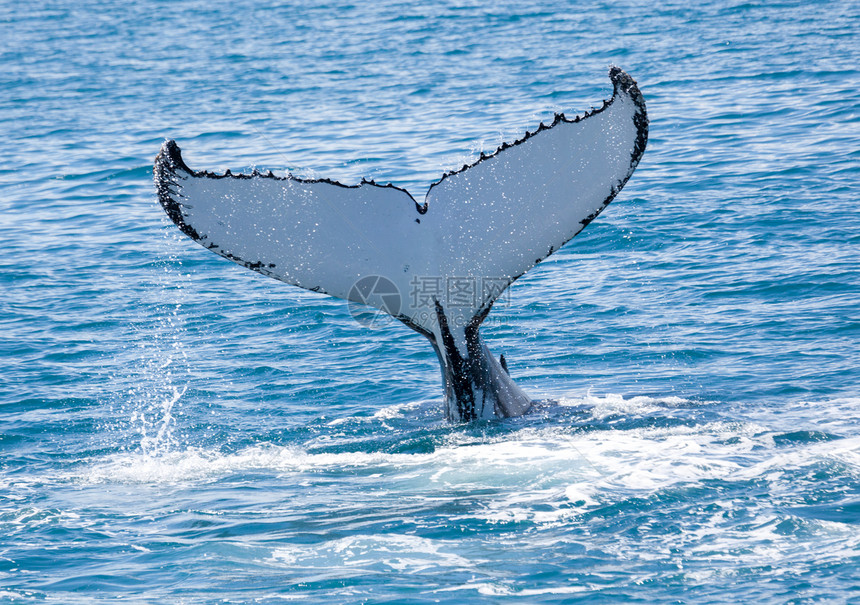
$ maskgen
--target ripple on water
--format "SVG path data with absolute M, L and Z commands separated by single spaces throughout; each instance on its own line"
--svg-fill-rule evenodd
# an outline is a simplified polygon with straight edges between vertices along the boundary
M 512 602 L 647 601 L 844 602 L 856 592 L 860 450 L 858 440 L 858 286 L 856 198 L 857 12 L 853 3 L 616 3 L 570 6 L 506 2 L 455 6 L 442 3 L 218 4 L 195 1 L 179 4 L 88 2 L 0 8 L 5 23 L 0 102 L 7 151 L 0 178 L 0 601 L 84 603 L 121 598 L 142 602 Z M 610 95 L 607 64 L 616 62 L 638 79 L 651 117 L 648 151 L 615 203 L 570 244 L 519 280 L 484 323 L 489 348 L 505 355 L 514 378 L 542 402 L 525 418 L 455 427 L 444 422 L 437 361 L 426 341 L 393 323 L 370 332 L 353 323 L 345 304 L 246 273 L 181 237 L 156 204 L 149 167 L 165 136 L 179 140 L 192 166 L 218 171 L 264 170 L 357 183 L 363 176 L 404 186 L 419 198 L 439 175 L 533 129 L 558 111 L 578 115 Z

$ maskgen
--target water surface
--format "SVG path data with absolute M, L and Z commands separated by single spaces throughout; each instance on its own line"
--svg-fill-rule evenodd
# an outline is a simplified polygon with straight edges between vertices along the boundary
M 46 2 L 0 7 L 0 132 L 6 142 L 0 190 L 0 602 L 357 603 L 842 602 L 860 598 L 860 354 L 860 223 L 857 217 L 860 80 L 860 10 L 851 2 L 685 3 L 439 3 L 425 7 L 385 0 L 376 3 Z M 181 236 L 156 203 L 150 166 L 164 138 L 176 138 L 192 168 L 272 171 L 358 182 L 363 176 L 405 187 L 419 198 L 439 175 L 531 130 L 558 111 L 581 114 L 611 95 L 607 66 L 617 63 L 637 79 L 649 106 L 651 137 L 642 163 L 615 202 L 576 239 L 513 285 L 507 304 L 497 304 L 483 331 L 492 351 L 505 354 L 517 383 L 544 403 L 524 418 L 454 427 L 444 422 L 438 362 L 424 339 L 393 322 L 371 331 L 351 320 L 346 303 L 279 284 L 226 262 Z

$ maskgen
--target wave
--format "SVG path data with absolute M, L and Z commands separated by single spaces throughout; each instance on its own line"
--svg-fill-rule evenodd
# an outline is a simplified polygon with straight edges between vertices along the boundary
M 466 430 L 446 429 L 435 436 L 436 444 L 430 451 L 414 453 L 383 451 L 314 451 L 318 441 L 284 445 L 274 443 L 247 445 L 229 453 L 214 447 L 190 447 L 149 454 L 124 452 L 91 459 L 65 478 L 83 485 L 114 484 L 192 485 L 229 480 L 241 486 L 261 482 L 275 483 L 354 482 L 372 476 L 375 490 L 399 497 L 449 497 L 462 491 L 495 494 L 469 514 L 486 521 L 552 523 L 615 506 L 636 506 L 652 498 L 683 499 L 683 493 L 699 489 L 731 493 L 734 485 L 746 489 L 760 484 L 775 502 L 790 504 L 803 489 L 860 475 L 860 436 L 810 431 L 785 432 L 753 419 L 739 420 L 720 418 L 669 424 L 606 423 L 606 419 L 650 415 L 702 405 L 679 398 L 596 396 L 562 399 L 558 409 L 575 409 L 586 418 L 576 426 L 541 418 L 510 424 L 506 430 L 494 432 L 487 427 Z M 402 439 L 415 439 L 411 431 L 386 424 L 421 410 L 418 404 L 392 406 L 355 421 L 371 426 L 368 442 L 402 429 Z M 843 400 L 842 405 L 856 405 L 856 400 Z M 321 441 L 337 440 L 338 432 Z M 329 422 L 336 431 L 342 423 Z

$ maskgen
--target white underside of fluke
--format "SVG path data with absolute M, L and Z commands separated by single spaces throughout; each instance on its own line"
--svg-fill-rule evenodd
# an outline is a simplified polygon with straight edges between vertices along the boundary
M 647 141 L 647 119 L 641 94 L 631 78 L 615 67 L 610 72 L 615 94 L 599 109 L 573 121 L 557 115 L 554 122 L 454 173 L 431 185 L 421 205 L 404 189 L 367 182 L 351 187 L 327 180 L 306 180 L 255 173 L 250 175 L 216 175 L 187 168 L 174 141 L 166 141 L 156 161 L 155 176 L 161 203 L 177 225 L 200 244 L 240 264 L 293 285 L 376 306 L 391 313 L 435 341 L 442 343 L 436 302 L 441 305 L 458 350 L 467 356 L 464 329 L 472 322 L 476 328 L 505 287 L 582 230 L 614 198 L 637 164 Z M 384 296 L 364 296 L 353 287 L 367 276 L 383 276 L 395 286 L 401 298 L 396 310 Z

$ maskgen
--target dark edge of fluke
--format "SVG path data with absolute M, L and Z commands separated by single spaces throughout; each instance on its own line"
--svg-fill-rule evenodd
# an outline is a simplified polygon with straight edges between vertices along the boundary
M 611 98 L 603 101 L 601 107 L 586 112 L 571 119 L 567 118 L 564 113 L 556 113 L 552 122 L 548 125 L 542 122 L 534 131 L 527 131 L 523 137 L 511 143 L 504 142 L 492 153 L 481 153 L 479 159 L 470 164 L 464 164 L 461 168 L 445 172 L 440 179 L 430 185 L 430 189 L 439 184 L 449 177 L 461 173 L 498 154 L 507 149 L 524 143 L 540 132 L 551 129 L 561 123 L 576 123 L 602 112 L 614 102 L 619 92 L 622 91 L 630 95 L 634 103 L 640 111 L 644 122 L 636 123 L 638 131 L 636 147 L 638 154 L 634 152 L 635 159 L 630 171 L 631 175 L 643 152 L 647 141 L 647 131 L 648 121 L 645 106 L 644 98 L 633 78 L 617 66 L 610 66 L 609 77 L 613 84 L 613 94 Z
M 170 197 L 174 192 L 169 191 L 169 184 L 176 184 L 176 169 L 182 170 L 192 176 L 216 179 L 231 178 L 243 179 L 266 178 L 277 180 L 291 180 L 300 183 L 325 183 L 345 188 L 356 188 L 366 185 L 382 188 L 392 188 L 406 193 L 414 203 L 418 213 L 422 215 L 428 211 L 428 203 L 419 204 L 408 190 L 390 183 L 381 185 L 372 180 L 363 179 L 357 185 L 347 185 L 329 178 L 303 179 L 292 175 L 278 176 L 269 171 L 262 173 L 254 169 L 251 174 L 242 173 L 234 174 L 228 169 L 221 175 L 208 171 L 194 171 L 183 161 L 179 147 L 173 139 L 165 141 L 155 161 L 155 174 L 159 200 L 170 218 L 187 236 L 200 240 L 194 229 L 184 222 L 178 203 Z M 602 112 L 614 102 L 620 91 L 630 96 L 638 110 L 634 120 L 638 131 L 629 173 L 612 191 L 603 204 L 601 208 L 583 221 L 583 227 L 593 220 L 612 200 L 629 178 L 644 152 L 648 136 L 648 120 L 643 97 L 634 79 L 617 66 L 612 66 L 608 72 L 613 85 L 613 94 L 611 98 L 603 101 L 601 107 L 569 119 L 562 113 L 556 113 L 553 122 L 547 125 L 542 122 L 534 131 L 527 131 L 523 137 L 511 143 L 504 142 L 492 153 L 481 153 L 477 160 L 458 169 L 446 172 L 428 187 L 428 192 L 447 178 L 465 171 L 509 149 L 527 141 L 540 132 L 548 130 L 561 123 L 576 123 Z M 550 250 L 547 254 L 536 260 L 536 264 L 554 251 Z
M 503 144 L 493 154 L 482 156 L 479 160 L 456 171 L 447 173 L 438 181 L 433 184 L 431 188 L 450 176 L 459 173 L 504 150 L 524 142 L 543 130 L 547 130 L 560 123 L 576 123 L 606 110 L 615 100 L 620 92 L 628 94 L 636 107 L 633 120 L 637 130 L 637 135 L 626 176 L 613 186 L 599 208 L 580 222 L 580 228 L 569 238 L 556 247 L 551 246 L 547 252 L 536 259 L 535 262 L 518 275 L 511 278 L 506 287 L 508 287 L 523 275 L 570 241 L 598 216 L 611 203 L 627 182 L 638 165 L 647 145 L 649 123 L 644 98 L 634 79 L 617 66 L 611 66 L 609 76 L 613 84 L 613 95 L 608 101 L 604 100 L 601 107 L 571 119 L 567 119 L 563 114 L 556 114 L 553 122 L 549 127 L 543 124 L 535 131 L 526 133 L 524 137 L 510 144 Z M 494 299 L 485 302 L 477 316 L 485 317 L 491 311 Z
M 168 216 L 183 233 L 207 249 L 249 269 L 270 277 L 279 278 L 269 270 L 275 268 L 276 264 L 259 261 L 249 261 L 241 258 L 222 248 L 217 244 L 209 240 L 208 236 L 202 235 L 186 222 L 182 209 L 182 194 L 175 188 L 181 188 L 180 181 L 189 177 L 180 176 L 180 171 L 196 177 L 201 174 L 190 169 L 183 160 L 178 145 L 171 139 L 163 144 L 154 164 L 154 177 L 159 202 Z M 235 176 L 239 178 L 251 178 L 256 175 L 232 175 L 229 171 L 218 179 L 226 176 Z M 321 287 L 309 287 L 308 290 L 327 294 Z

